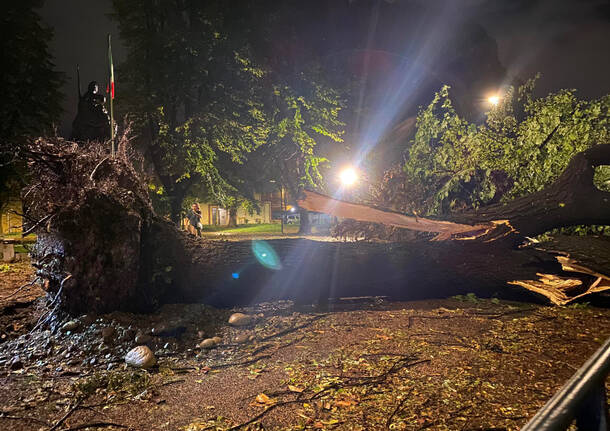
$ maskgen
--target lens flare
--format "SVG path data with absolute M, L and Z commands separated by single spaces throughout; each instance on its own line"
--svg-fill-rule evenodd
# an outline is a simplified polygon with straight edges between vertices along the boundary
M 280 260 L 277 254 L 273 248 L 266 242 L 262 240 L 252 240 L 252 251 L 255 257 L 260 264 L 269 269 L 278 270 L 282 268 Z
M 345 168 L 340 172 L 339 177 L 341 181 L 341 183 L 345 186 L 350 186 L 354 184 L 357 180 L 358 176 L 356 172 L 353 168 Z

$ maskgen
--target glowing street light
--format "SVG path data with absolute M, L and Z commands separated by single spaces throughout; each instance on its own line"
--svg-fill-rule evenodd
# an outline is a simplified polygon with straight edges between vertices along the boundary
M 351 186 L 356 182 L 358 178 L 358 174 L 357 173 L 353 168 L 349 167 L 342 170 L 339 175 L 339 178 L 342 184 L 343 185 L 347 187 Z
M 497 106 L 498 105 L 500 101 L 500 97 L 497 95 L 493 95 L 487 98 L 488 102 L 493 106 Z

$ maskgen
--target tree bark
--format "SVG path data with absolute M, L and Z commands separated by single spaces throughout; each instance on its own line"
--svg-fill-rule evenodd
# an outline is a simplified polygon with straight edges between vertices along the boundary
M 183 196 L 178 196 L 175 194 L 169 194 L 170 210 L 170 217 L 171 221 L 175 223 L 176 225 L 180 225 L 181 220 L 183 211 L 182 210 L 182 204 L 184 199 Z
M 546 246 L 538 245 L 522 248 L 507 247 L 506 242 L 499 241 L 491 243 L 454 241 L 450 242 L 394 243 L 361 243 L 325 242 L 302 239 L 271 240 L 266 242 L 280 257 L 281 268 L 269 269 L 259 263 L 253 255 L 250 243 L 239 241 L 200 245 L 202 251 L 193 250 L 193 254 L 203 256 L 195 266 L 199 272 L 205 264 L 205 279 L 193 280 L 181 299 L 185 301 L 201 301 L 219 306 L 254 303 L 280 299 L 290 299 L 302 303 L 325 302 L 327 298 L 370 296 L 387 296 L 393 299 L 410 300 L 445 297 L 472 292 L 478 296 L 541 302 L 545 297 L 558 304 L 565 304 L 584 294 L 601 292 L 610 287 L 610 262 L 610 241 L 606 239 L 570 239 L 573 248 L 586 252 L 594 241 L 600 251 L 605 249 L 606 264 L 598 264 L 598 273 L 587 268 L 571 268 L 567 271 L 559 257 L 568 258 L 564 253 L 547 249 L 562 246 L 562 239 Z M 547 290 L 532 288 L 536 283 L 542 283 Z M 214 249 L 217 259 L 211 259 L 208 249 Z M 224 264 L 224 259 L 230 255 L 232 260 Z M 576 256 L 573 262 L 580 262 Z
M 386 217 L 398 225 L 437 232 L 444 241 L 405 243 L 348 243 L 287 239 L 267 241 L 265 257 L 252 248 L 252 241 L 212 241 L 191 237 L 153 214 L 145 185 L 125 158 L 109 158 L 101 144 L 84 150 L 67 141 L 36 141 L 26 154 L 34 177 L 39 181 L 24 192 L 28 217 L 37 227 L 38 241 L 31 254 L 39 276 L 44 279 L 46 288 L 62 309 L 71 313 L 106 312 L 117 310 L 149 311 L 163 303 L 190 301 L 222 305 L 242 304 L 281 299 L 293 299 L 302 303 L 323 302 L 329 297 L 373 295 L 384 295 L 399 299 L 423 299 L 472 292 L 478 295 L 539 300 L 546 296 L 556 303 L 566 303 L 580 295 L 610 288 L 610 259 L 596 261 L 595 255 L 610 249 L 606 239 L 596 239 L 597 250 L 593 256 L 587 253 L 592 240 L 561 253 L 561 244 L 552 244 L 552 250 L 538 244 L 516 248 L 514 239 L 540 232 L 552 227 L 577 223 L 609 223 L 608 194 L 592 188 L 592 166 L 608 162 L 610 146 L 601 146 L 576 157 L 558 182 L 533 197 L 519 199 L 505 205 L 456 216 L 454 222 L 424 219 L 338 201 L 333 211 L 356 211 L 356 215 Z M 275 254 L 279 257 L 275 265 L 269 265 L 267 259 Z M 330 198 L 321 197 L 327 205 Z
M 237 207 L 233 207 L 228 209 L 229 215 L 227 227 L 237 227 Z
M 311 234 L 311 225 L 309 219 L 309 212 L 304 208 L 299 208 L 299 215 L 300 223 L 299 227 L 298 234 L 303 235 L 307 235 Z

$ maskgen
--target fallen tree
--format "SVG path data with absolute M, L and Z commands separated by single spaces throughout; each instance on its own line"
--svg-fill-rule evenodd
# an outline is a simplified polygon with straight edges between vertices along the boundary
M 508 202 L 491 205 L 472 211 L 452 214 L 450 220 L 424 218 L 380 209 L 369 206 L 340 201 L 311 191 L 304 191 L 304 197 L 298 204 L 306 209 L 361 221 L 375 222 L 412 230 L 438 233 L 436 240 L 453 239 L 478 239 L 489 240 L 495 237 L 513 234 L 517 240 L 521 240 L 526 236 L 534 236 L 555 228 L 578 225 L 610 224 L 610 194 L 595 187 L 593 182 L 595 167 L 610 164 L 610 144 L 596 146 L 575 155 L 561 176 L 551 185 L 538 192 L 518 198 Z
M 607 289 L 610 271 L 607 257 L 587 254 L 582 242 L 571 240 L 571 247 L 585 252 L 562 252 L 560 239 L 550 247 L 540 244 L 518 247 L 524 238 L 554 227 L 591 223 L 606 224 L 610 222 L 609 194 L 593 188 L 593 167 L 610 163 L 610 145 L 600 145 L 576 156 L 556 183 L 539 193 L 504 204 L 454 216 L 449 220 L 432 220 L 344 202 L 308 192 L 300 203 L 305 209 L 435 233 L 438 241 L 391 243 L 350 243 L 313 241 L 302 239 L 269 240 L 262 246 L 267 252 L 258 252 L 251 241 L 211 241 L 189 236 L 155 214 L 150 203 L 145 182 L 134 169 L 127 148 L 127 140 L 123 137 L 117 156 L 111 157 L 101 144 L 89 143 L 86 148 L 61 139 L 37 140 L 24 153 L 35 181 L 23 192 L 29 229 L 39 235 L 32 253 L 33 263 L 49 294 L 57 306 L 71 313 L 129 310 L 146 311 L 168 302 L 194 301 L 222 305 L 280 299 L 294 299 L 301 302 L 324 301 L 329 297 L 369 295 L 385 295 L 402 299 L 441 297 L 470 292 L 483 296 L 497 295 L 506 298 L 540 298 L 541 293 L 557 303 L 566 303 L 585 294 Z M 610 250 L 605 239 L 597 237 L 598 253 Z M 590 263 L 580 265 L 583 255 L 589 256 Z M 268 261 L 275 252 L 278 261 Z

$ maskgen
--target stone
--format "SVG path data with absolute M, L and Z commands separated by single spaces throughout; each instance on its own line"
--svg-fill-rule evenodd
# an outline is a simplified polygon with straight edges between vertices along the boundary
M 161 324 L 156 326 L 151 329 L 151 334 L 155 336 L 158 336 L 163 333 L 167 330 L 167 326 Z
M 216 344 L 220 344 L 222 340 L 222 338 L 217 336 L 216 336 L 212 338 L 215 342 Z
M 23 368 L 23 364 L 19 356 L 14 356 L 16 357 L 13 357 L 10 363 L 10 369 L 13 370 L 18 370 L 22 368 Z
M 80 317 L 80 321 L 81 321 L 83 325 L 87 326 L 92 324 L 96 320 L 96 316 L 92 314 L 85 314 Z
M 150 335 L 146 334 L 138 334 L 137 336 L 136 334 L 135 340 L 136 344 L 141 345 L 145 345 L 151 343 L 152 339 L 152 338 Z
M 127 353 L 125 357 L 125 362 L 129 365 L 139 368 L 149 368 L 153 366 L 157 363 L 156 359 L 152 351 L 146 346 L 142 345 L 134 348 Z
M 2 254 L 3 261 L 6 262 L 11 262 L 16 259 L 15 258 L 14 244 L 10 243 L 0 242 L 0 254 Z
M 123 342 L 132 340 L 136 334 L 136 331 L 133 329 L 129 328 L 125 330 L 121 336 L 121 341 L 123 341 Z
M 251 334 L 245 333 L 241 333 L 236 336 L 234 340 L 236 344 L 243 344 L 251 340 Z
M 228 323 L 230 324 L 230 325 L 239 327 L 246 326 L 250 325 L 253 321 L 254 320 L 252 316 L 241 313 L 235 313 L 230 316 Z
M 69 331 L 73 331 L 79 327 L 79 322 L 75 320 L 71 320 L 63 324 L 62 329 L 65 332 Z
M 185 333 L 187 329 L 185 326 L 173 325 L 164 325 L 166 326 L 161 326 L 153 328 L 152 332 L 154 336 L 161 337 L 174 337 L 179 338 Z
M 113 327 L 103 327 L 101 331 L 101 335 L 105 342 L 109 342 L 110 341 L 115 337 L 116 333 L 116 329 Z
M 199 347 L 203 349 L 210 349 L 216 346 L 217 344 L 217 342 L 212 338 L 207 338 L 209 339 L 205 339 L 198 344 L 198 348 Z

